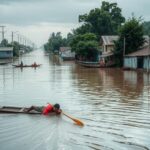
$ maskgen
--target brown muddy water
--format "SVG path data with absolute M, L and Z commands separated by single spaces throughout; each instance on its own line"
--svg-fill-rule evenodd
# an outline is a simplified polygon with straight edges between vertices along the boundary
M 39 68 L 35 69 L 31 68 L 25 68 L 21 69 L 12 67 L 12 64 L 4 65 L 0 65 L 0 106 L 19 106 L 44 105 L 48 102 L 53 103 L 59 103 L 64 111 L 73 116 L 81 119 L 85 124 L 84 128 L 74 125 L 72 121 L 64 116 L 50 116 L 34 115 L 0 114 L 0 150 L 149 150 L 150 148 L 150 74 L 140 71 L 124 71 L 120 69 L 96 69 L 84 68 L 72 62 L 63 62 L 54 57 L 45 56 L 43 52 L 39 50 L 25 55 L 18 60 L 14 60 L 15 65 L 21 60 L 28 65 L 35 61 L 43 65 Z

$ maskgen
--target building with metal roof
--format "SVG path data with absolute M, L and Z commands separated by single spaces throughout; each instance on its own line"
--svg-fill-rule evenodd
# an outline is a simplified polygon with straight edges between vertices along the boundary
M 0 59 L 11 58 L 13 57 L 13 47 L 0 47 Z
M 124 68 L 137 69 L 139 68 L 149 70 L 150 72 L 150 47 L 148 46 L 145 47 L 137 51 L 124 56 Z

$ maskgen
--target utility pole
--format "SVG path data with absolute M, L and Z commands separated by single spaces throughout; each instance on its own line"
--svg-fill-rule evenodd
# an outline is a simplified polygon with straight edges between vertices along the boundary
M 13 44 L 13 39 L 14 33 L 12 31 L 12 42 Z
M 2 29 L 2 40 L 4 40 L 4 35 L 5 31 L 4 30 L 5 26 L 0 26 Z
M 12 44 L 14 41 L 14 37 L 16 33 L 18 33 L 18 31 L 13 32 L 12 30 L 12 35 L 11 36 L 12 40 Z M 20 34 L 16 34 L 18 35 Z
M 20 38 L 19 34 L 17 34 L 18 38 L 18 43 L 20 43 Z

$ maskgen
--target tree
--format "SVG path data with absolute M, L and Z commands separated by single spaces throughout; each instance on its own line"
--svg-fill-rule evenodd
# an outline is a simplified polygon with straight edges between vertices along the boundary
M 80 15 L 79 18 L 79 22 L 83 22 L 84 23 L 83 28 L 85 25 L 90 27 L 90 31 L 93 33 L 95 33 L 99 38 L 102 35 L 109 35 L 116 34 L 118 31 L 118 29 L 125 20 L 121 13 L 121 10 L 118 6 L 117 8 L 117 3 L 111 3 L 103 1 L 102 4 L 101 8 L 96 8 L 92 10 L 91 10 L 89 14 Z
M 144 33 L 146 35 L 150 35 L 150 20 L 149 22 L 145 22 L 143 23 Z
M 133 15 L 132 18 L 129 19 L 120 29 L 119 36 L 119 40 L 115 42 L 115 52 L 116 60 L 118 61 L 119 65 L 121 65 L 122 67 L 123 61 L 123 55 L 126 54 L 136 51 L 142 46 L 143 46 L 144 42 L 143 33 L 144 35 L 143 28 L 141 21 L 141 18 L 136 19 Z M 124 50 L 124 46 L 125 48 L 125 53 Z
M 71 46 L 70 45 L 74 37 L 74 34 L 70 33 L 67 34 L 67 40 L 66 38 L 67 42 L 67 46 Z
M 19 56 L 20 44 L 18 42 L 14 41 L 12 44 L 13 48 L 13 55 L 15 56 Z
M 2 40 L 0 45 L 5 47 L 8 46 L 8 40 L 6 39 L 4 39 Z
M 92 31 L 92 26 L 90 24 L 86 23 L 82 25 L 81 26 L 74 30 L 73 31 L 73 32 L 75 35 L 80 34 L 84 34 L 93 32 Z
M 61 33 L 61 32 L 54 33 L 54 31 L 50 36 L 47 43 L 45 45 L 44 43 L 44 48 L 45 50 L 51 52 L 49 51 L 56 52 L 54 51 L 59 51 L 59 48 L 62 46 L 67 46 L 67 39 L 66 38 L 62 38 Z
M 81 57 L 82 57 L 82 60 L 84 60 L 97 61 L 98 51 L 98 44 L 96 35 L 91 33 L 85 33 L 87 34 L 79 35 L 75 36 L 72 41 L 71 44 L 72 51 L 75 51 L 76 55 L 76 56 Z

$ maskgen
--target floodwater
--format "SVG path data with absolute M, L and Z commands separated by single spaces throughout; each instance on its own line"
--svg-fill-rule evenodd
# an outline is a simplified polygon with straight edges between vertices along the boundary
M 83 128 L 73 124 L 73 121 L 64 116 L 21 115 L 17 114 L 0 114 L 0 150 L 81 150 L 150 150 L 150 76 L 147 72 L 137 71 L 124 71 L 120 69 L 96 69 L 84 68 L 72 62 L 64 62 L 60 61 L 54 56 L 48 57 L 41 51 L 39 50 L 25 55 L 13 62 L 16 64 L 22 60 L 26 64 L 30 64 L 35 61 L 43 65 L 37 69 L 29 68 L 13 68 L 11 64 L 0 66 L 0 106 L 19 106 L 44 105 L 48 102 L 53 103 L 59 103 L 65 112 L 81 120 L 86 124 Z

